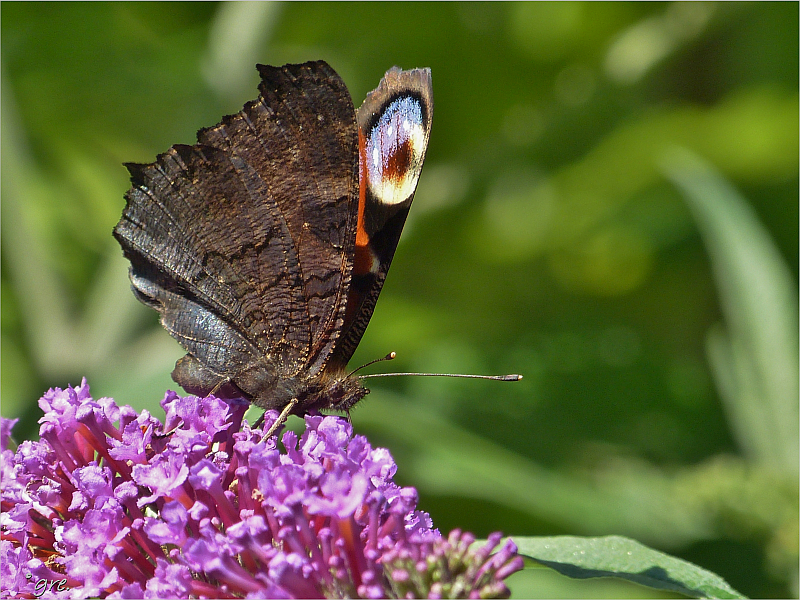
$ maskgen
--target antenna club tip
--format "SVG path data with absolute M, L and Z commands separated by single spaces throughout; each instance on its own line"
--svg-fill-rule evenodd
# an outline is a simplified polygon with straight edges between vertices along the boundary
M 519 381 L 523 379 L 523 375 L 519 374 L 514 374 L 510 375 L 507 375 L 505 379 L 509 381 Z
M 392 360 L 390 359 L 395 359 L 397 355 L 396 352 L 392 351 L 387 355 L 387 359 Z

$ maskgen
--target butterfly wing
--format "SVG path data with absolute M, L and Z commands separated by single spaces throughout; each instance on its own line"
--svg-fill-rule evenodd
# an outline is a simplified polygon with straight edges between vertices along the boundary
M 324 61 L 280 67 L 258 66 L 262 79 L 259 98 L 216 126 L 198 131 L 198 145 L 173 147 L 150 165 L 128 165 L 133 186 L 126 195 L 127 205 L 114 233 L 131 263 L 131 279 L 137 298 L 159 310 L 162 323 L 205 371 L 204 377 L 192 375 L 196 370 L 179 370 L 173 375 L 182 386 L 209 392 L 209 373 L 234 382 L 249 395 L 267 395 L 264 389 L 303 370 L 312 373 L 321 369 L 329 358 L 341 329 L 353 260 L 358 197 L 358 138 L 354 107 L 343 81 Z M 258 382 L 243 375 L 256 369 Z
M 359 199 L 354 266 L 349 290 L 342 334 L 328 366 L 332 370 L 343 370 L 356 348 L 369 322 L 389 268 L 412 202 L 426 152 L 431 128 L 433 108 L 431 73 L 429 69 L 400 70 L 396 67 L 387 72 L 377 88 L 370 92 L 357 113 L 359 133 Z

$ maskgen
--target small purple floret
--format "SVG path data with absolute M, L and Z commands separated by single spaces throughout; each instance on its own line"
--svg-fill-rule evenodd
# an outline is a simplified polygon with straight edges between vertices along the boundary
M 501 538 L 495 533 L 483 548 L 471 550 L 473 536 L 455 531 L 445 540 L 434 527 L 428 514 L 417 510 L 417 490 L 399 487 L 392 481 L 397 467 L 387 449 L 372 447 L 364 436 L 353 436 L 351 425 L 338 417 L 308 416 L 302 437 L 288 430 L 281 439 L 285 452 L 280 452 L 274 438 L 263 442 L 263 432 L 242 421 L 248 403 L 167 393 L 162 403 L 166 413 L 165 426 L 145 411 L 140 414 L 109 399 L 92 400 L 85 380 L 78 388 L 52 389 L 41 399 L 40 442 L 23 442 L 14 453 L 7 448 L 14 421 L 1 419 L 2 535 L 0 550 L 2 597 L 38 597 L 44 584 L 49 584 L 47 597 L 80 598 L 120 598 L 507 597 L 509 592 L 502 579 L 523 566 L 510 540 L 493 554 Z M 264 432 L 278 416 L 273 410 L 266 415 Z

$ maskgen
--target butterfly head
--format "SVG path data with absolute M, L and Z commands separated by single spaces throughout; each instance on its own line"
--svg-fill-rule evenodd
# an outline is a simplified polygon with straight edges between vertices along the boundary
M 347 411 L 370 392 L 361 382 L 360 378 L 335 367 L 308 376 L 298 372 L 295 376 L 264 381 L 263 377 L 269 375 L 269 370 L 264 368 L 253 368 L 236 378 L 236 385 L 243 395 L 254 404 L 265 409 L 280 410 L 289 405 L 293 406 L 290 413 L 301 416 L 310 411 L 332 410 L 339 411 Z
M 346 375 L 337 379 L 333 380 L 329 386 L 325 391 L 325 399 L 330 404 L 321 408 L 328 408 L 340 411 L 348 411 L 358 402 L 369 393 L 370 390 L 363 386 L 359 378 L 350 375 Z

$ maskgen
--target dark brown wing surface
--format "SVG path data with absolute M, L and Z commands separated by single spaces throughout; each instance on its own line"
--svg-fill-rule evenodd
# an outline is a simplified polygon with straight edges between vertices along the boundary
M 259 98 L 215 126 L 199 131 L 197 146 L 174 146 L 151 165 L 128 165 L 133 186 L 126 195 L 127 205 L 114 233 L 131 262 L 131 280 L 138 297 L 160 311 L 163 325 L 207 370 L 235 381 L 238 374 L 257 362 L 272 366 L 277 377 L 286 378 L 302 370 L 321 371 L 335 344 L 342 322 L 352 264 L 358 201 L 358 138 L 353 105 L 344 83 L 328 65 L 321 61 L 281 67 L 258 66 L 262 79 Z

